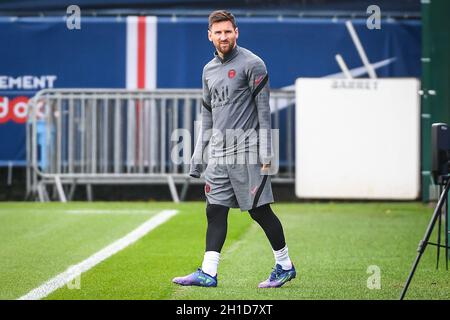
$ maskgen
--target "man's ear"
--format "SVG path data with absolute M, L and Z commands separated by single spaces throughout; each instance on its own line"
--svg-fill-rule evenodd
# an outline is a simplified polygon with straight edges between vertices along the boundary
M 208 29 L 208 37 L 209 41 L 213 42 L 211 41 L 214 41 L 212 39 L 212 35 L 211 30 Z
M 239 31 L 237 27 L 235 30 L 236 34 L 236 39 L 238 39 L 239 35 Z

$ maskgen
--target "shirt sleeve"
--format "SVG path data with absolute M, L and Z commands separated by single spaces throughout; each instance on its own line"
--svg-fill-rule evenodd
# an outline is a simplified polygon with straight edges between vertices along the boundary
M 259 157 L 262 164 L 269 164 L 272 160 L 273 157 L 272 152 L 271 118 L 270 103 L 269 105 L 270 98 L 269 79 L 267 70 L 264 63 L 261 59 L 257 59 L 250 64 L 248 75 L 249 86 L 252 93 L 253 98 L 255 102 L 258 116 L 259 126 L 258 138 L 259 142 Z
M 205 79 L 205 73 L 203 70 L 202 82 L 203 94 L 203 98 L 201 112 L 201 127 L 196 143 L 190 165 L 190 170 L 189 175 L 198 179 L 203 171 L 204 161 L 204 152 L 208 144 L 211 137 L 212 125 L 212 116 L 211 101 L 210 92 Z

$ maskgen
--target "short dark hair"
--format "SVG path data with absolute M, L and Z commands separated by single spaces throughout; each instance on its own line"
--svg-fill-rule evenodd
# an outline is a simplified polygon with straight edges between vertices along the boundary
M 208 24 L 208 29 L 210 29 L 213 24 L 219 22 L 225 21 L 229 21 L 232 23 L 234 30 L 237 27 L 234 15 L 231 13 L 225 10 L 216 10 L 218 11 L 213 11 L 209 16 L 208 20 L 209 26 Z

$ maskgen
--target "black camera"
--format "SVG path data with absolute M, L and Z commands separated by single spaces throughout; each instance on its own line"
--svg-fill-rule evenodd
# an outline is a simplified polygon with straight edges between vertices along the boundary
M 442 184 L 445 177 L 449 174 L 450 156 L 450 129 L 447 124 L 443 123 L 433 123 L 432 126 L 432 174 L 435 184 Z

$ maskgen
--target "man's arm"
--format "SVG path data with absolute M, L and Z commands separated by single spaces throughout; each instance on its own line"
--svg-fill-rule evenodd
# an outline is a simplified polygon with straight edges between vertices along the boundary
M 196 178 L 199 178 L 203 170 L 203 154 L 205 149 L 208 144 L 211 137 L 212 122 L 212 118 L 211 99 L 209 90 L 205 78 L 203 71 L 202 81 L 203 93 L 203 104 L 201 113 L 202 115 L 201 127 L 195 147 L 193 155 L 191 159 L 189 175 Z
M 267 69 L 264 63 L 261 59 L 255 59 L 250 65 L 249 73 L 248 75 L 249 85 L 256 105 L 259 123 L 259 158 L 265 169 L 270 165 L 272 158 L 272 143 L 271 126 L 270 97 L 270 93 Z

